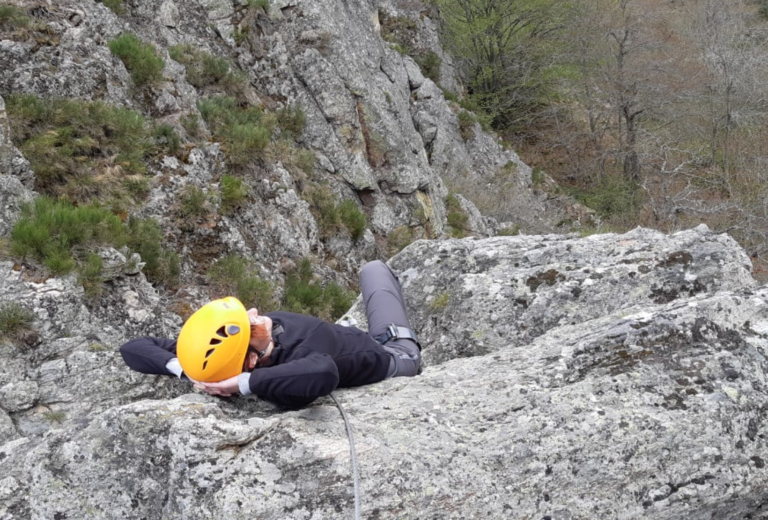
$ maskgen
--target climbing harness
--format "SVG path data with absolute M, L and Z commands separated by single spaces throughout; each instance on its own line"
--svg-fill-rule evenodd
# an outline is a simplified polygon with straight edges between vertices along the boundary
M 355 520 L 360 520 L 360 502 L 359 481 L 359 477 L 355 451 L 353 435 L 352 429 L 345 412 L 339 401 L 336 398 L 332 392 L 329 396 L 332 398 L 339 410 L 345 423 L 349 441 L 354 484 L 355 506 Z
M 387 327 L 385 332 L 376 336 L 372 336 L 374 340 L 383 345 L 393 339 L 409 339 L 414 341 L 421 352 L 421 345 L 415 332 L 408 328 L 399 326 L 392 324 Z

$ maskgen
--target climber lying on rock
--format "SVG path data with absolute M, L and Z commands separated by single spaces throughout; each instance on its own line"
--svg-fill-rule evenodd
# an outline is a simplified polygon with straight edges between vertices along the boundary
M 420 365 L 420 348 L 415 334 L 411 331 L 399 282 L 395 274 L 383 262 L 376 261 L 365 264 L 359 276 L 370 334 L 355 328 L 329 323 L 314 317 L 286 312 L 271 312 L 261 316 L 256 309 L 247 310 L 234 296 L 213 301 L 200 308 L 184 324 L 177 340 L 147 337 L 136 339 L 122 345 L 120 351 L 127 366 L 142 373 L 172 375 L 192 380 L 195 387 L 212 395 L 229 396 L 237 393 L 252 394 L 283 407 L 298 408 L 331 393 L 334 389 L 370 384 L 392 377 L 417 375 Z

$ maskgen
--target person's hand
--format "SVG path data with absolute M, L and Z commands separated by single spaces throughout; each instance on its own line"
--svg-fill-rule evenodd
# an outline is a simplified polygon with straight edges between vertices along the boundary
M 234 376 L 230 378 L 216 383 L 195 381 L 194 386 L 195 388 L 207 393 L 210 395 L 218 395 L 227 397 L 239 393 L 238 376 Z

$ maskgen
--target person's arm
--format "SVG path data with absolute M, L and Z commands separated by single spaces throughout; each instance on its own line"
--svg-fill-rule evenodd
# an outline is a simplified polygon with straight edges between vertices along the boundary
M 328 395 L 337 387 L 339 380 L 338 368 L 330 355 L 312 352 L 305 357 L 270 367 L 259 368 L 250 373 L 246 372 L 234 377 L 218 383 L 198 383 L 199 387 L 210 394 L 228 396 L 238 392 L 246 395 L 251 393 L 280 406 L 288 408 L 299 408 L 308 404 L 319 397 Z
M 144 337 L 135 339 L 124 344 L 120 348 L 120 352 L 125 362 L 131 369 L 148 374 L 173 375 L 181 377 L 183 372 L 176 356 L 176 341 L 164 338 Z

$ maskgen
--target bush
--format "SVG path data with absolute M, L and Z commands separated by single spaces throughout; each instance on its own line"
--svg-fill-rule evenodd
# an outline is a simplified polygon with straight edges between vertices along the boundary
M 29 17 L 19 8 L 13 5 L 0 5 L 0 29 L 6 30 L 10 30 L 27 27 L 30 23 Z
M 498 230 L 497 236 L 516 236 L 520 234 L 520 226 L 516 224 L 502 228 Z
M 238 94 L 245 80 L 243 76 L 231 70 L 230 62 L 225 58 L 214 56 L 207 52 L 199 50 L 188 44 L 183 44 L 169 47 L 169 55 L 173 60 L 185 65 L 186 77 L 188 82 L 196 88 L 204 88 L 216 85 L 226 92 L 233 94 Z
M 123 0 L 103 0 L 103 4 L 115 13 L 118 14 L 122 14 L 124 11 Z
M 269 0 L 246 0 L 245 3 L 246 7 L 250 9 L 260 9 L 269 10 Z
M 246 186 L 244 186 L 242 180 L 228 175 L 223 175 L 221 179 L 221 196 L 222 210 L 227 214 L 237 207 L 247 198 L 248 190 Z
M 603 218 L 622 217 L 634 215 L 639 211 L 640 191 L 637 184 L 621 175 L 611 175 L 600 178 L 596 184 L 586 193 L 576 193 L 575 196 L 580 202 L 593 209 Z
M 475 137 L 475 124 L 477 123 L 477 119 L 475 115 L 468 111 L 464 110 L 458 113 L 458 122 L 460 134 L 464 141 L 467 141 Z
M 306 116 L 303 110 L 300 106 L 281 108 L 276 112 L 277 123 L 283 133 L 287 133 L 291 137 L 296 138 L 300 136 L 304 130 L 306 122 Z
M 154 219 L 142 219 L 131 216 L 127 223 L 127 245 L 131 252 L 138 253 L 145 264 L 143 271 L 150 282 L 168 287 L 176 287 L 180 272 L 179 258 L 177 254 L 171 250 L 163 248 L 164 239 L 160 224 Z
M 387 240 L 387 251 L 389 256 L 393 256 L 401 251 L 414 241 L 414 230 L 407 226 L 400 226 L 391 231 L 388 235 Z
M 7 302 L 0 305 L 0 334 L 5 337 L 13 339 L 17 339 L 25 332 L 31 330 L 35 318 L 34 313 L 30 310 L 21 306 L 15 302 Z
M 274 129 L 274 120 L 263 113 L 259 108 L 253 107 L 246 108 L 239 106 L 236 100 L 231 97 L 216 96 L 198 102 L 198 107 L 203 118 L 208 125 L 215 137 L 223 143 L 231 164 L 236 166 L 248 164 L 253 158 L 259 156 L 269 142 Z
M 283 308 L 291 312 L 313 315 L 325 320 L 334 321 L 343 315 L 349 308 L 354 300 L 355 295 L 334 282 L 330 282 L 324 287 L 312 282 L 311 261 L 305 257 L 300 263 L 298 267 L 286 274 L 283 302 Z
M 255 307 L 261 312 L 268 312 L 276 308 L 274 297 L 274 288 L 270 283 L 257 276 L 257 272 L 245 258 L 235 255 L 231 255 L 221 259 L 214 264 L 208 272 L 208 277 L 214 285 L 218 296 L 234 295 L 248 308 Z
M 454 194 L 450 193 L 445 197 L 445 205 L 447 213 L 447 223 L 454 238 L 463 238 L 469 230 L 468 225 L 468 216 L 463 210 L 459 201 Z
M 73 249 L 96 245 L 109 245 L 118 248 L 126 244 L 127 238 L 123 225 L 119 218 L 98 205 L 74 206 L 42 196 L 22 208 L 21 217 L 14 226 L 11 235 L 11 253 L 15 256 L 23 258 L 32 257 L 44 264 L 55 274 L 66 274 L 76 266 Z
M 209 212 L 208 201 L 208 196 L 203 190 L 193 185 L 188 185 L 182 194 L 180 200 L 179 215 L 183 218 L 198 218 L 206 216 Z
M 366 228 L 367 221 L 365 215 L 360 211 L 355 203 L 351 200 L 344 200 L 338 205 L 338 209 L 340 220 L 349 232 L 353 240 L 356 241 L 362 236 Z
M 102 276 L 103 262 L 102 258 L 97 253 L 91 253 L 85 262 L 80 265 L 78 269 L 78 281 L 83 287 L 87 296 L 94 298 L 99 296 L 101 292 L 103 280 Z
M 325 185 L 316 185 L 307 187 L 301 195 L 309 204 L 310 210 L 317 223 L 321 237 L 329 237 L 339 230 L 341 222 L 339 213 L 334 196 L 330 189 Z
M 141 174 L 145 171 L 144 156 L 149 147 L 144 119 L 141 114 L 133 110 L 111 106 L 99 101 L 92 102 L 79 100 L 57 99 L 43 99 L 29 94 L 12 94 L 7 99 L 7 111 L 12 130 L 13 142 L 30 162 L 36 174 L 35 189 L 51 195 L 66 196 L 80 203 L 85 202 L 96 196 L 107 196 L 120 187 L 116 179 L 124 175 Z M 66 187 L 69 182 L 80 183 L 70 189 Z
M 425 51 L 415 54 L 413 57 L 416 62 L 419 66 L 424 76 L 428 78 L 438 85 L 440 77 L 440 70 L 442 62 L 442 58 L 437 54 L 431 50 L 429 51 Z
M 164 144 L 170 154 L 176 154 L 180 149 L 181 141 L 173 126 L 168 124 L 162 124 L 157 126 L 156 126 L 153 132 L 153 136 Z
M 142 86 L 156 82 L 162 79 L 162 71 L 164 67 L 164 60 L 158 56 L 156 50 L 152 44 L 142 42 L 134 33 L 124 33 L 109 42 L 109 46 L 110 50 L 113 54 L 121 59 L 131 74 L 134 84 L 138 86 Z

